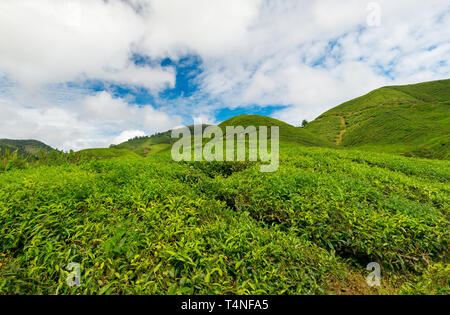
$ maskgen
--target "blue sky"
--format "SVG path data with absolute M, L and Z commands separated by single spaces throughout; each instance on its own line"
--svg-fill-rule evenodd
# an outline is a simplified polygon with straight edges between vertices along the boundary
M 140 87 L 116 84 L 111 84 L 107 82 L 101 81 L 84 82 L 84 88 L 94 93 L 106 91 L 115 97 L 123 99 L 129 99 L 128 103 L 143 106 L 151 105 L 155 108 L 161 108 L 167 103 L 182 98 L 188 98 L 201 91 L 198 77 L 203 73 L 201 56 L 191 55 L 183 56 L 174 62 L 169 58 L 165 58 L 161 60 L 152 60 L 147 57 L 135 54 L 131 59 L 139 67 L 153 66 L 157 63 L 163 67 L 171 67 L 175 69 L 176 77 L 174 86 L 163 90 L 158 93 L 157 98 L 145 88 Z M 216 122 L 221 122 L 241 114 L 270 116 L 275 112 L 289 107 L 277 104 L 261 106 L 257 104 L 251 104 L 243 107 L 238 106 L 234 108 L 225 107 L 216 109 L 212 112 Z M 183 123 L 188 125 L 193 123 L 193 117 L 183 114 L 184 118 Z
M 450 5 L 447 0 L 421 1 L 417 0 L 375 1 L 347 0 L 245 0 L 89 0 L 39 0 L 2 0 L 0 7 L 0 138 L 38 139 L 63 150 L 110 146 L 137 135 L 148 135 L 200 120 L 206 123 L 218 123 L 239 114 L 256 114 L 270 116 L 298 126 L 303 119 L 312 120 L 328 109 L 385 85 L 406 84 L 450 78 Z

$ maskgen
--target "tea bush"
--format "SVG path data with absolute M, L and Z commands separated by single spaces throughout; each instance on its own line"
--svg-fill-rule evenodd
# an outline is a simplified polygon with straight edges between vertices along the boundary
M 388 155 L 314 148 L 306 148 L 282 144 L 279 172 L 262 174 L 257 163 L 205 163 L 174 163 L 168 151 L 146 157 L 119 156 L 113 159 L 81 159 L 6 171 L 0 174 L 0 293 L 9 294 L 312 294 L 339 293 L 338 288 L 354 288 L 356 278 L 363 293 L 368 292 L 365 280 L 367 262 L 378 261 L 383 267 L 383 284 L 389 286 L 389 279 L 399 277 L 403 279 L 401 285 L 389 289 L 406 294 L 448 294 L 448 267 L 449 163 L 445 161 L 429 161 Z M 68 287 L 66 266 L 72 262 L 81 264 L 81 287 Z

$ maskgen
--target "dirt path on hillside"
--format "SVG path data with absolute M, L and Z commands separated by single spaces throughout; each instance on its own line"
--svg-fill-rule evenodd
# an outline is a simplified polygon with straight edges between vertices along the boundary
M 344 128 L 340 133 L 338 139 L 336 140 L 336 144 L 339 145 L 342 143 L 343 137 L 347 130 L 346 127 L 346 122 L 344 117 L 340 116 L 341 123 Z

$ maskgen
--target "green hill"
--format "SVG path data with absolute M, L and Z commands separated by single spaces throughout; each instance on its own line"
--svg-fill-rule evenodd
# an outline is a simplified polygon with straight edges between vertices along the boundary
M 152 136 L 144 137 L 137 137 L 117 145 L 112 145 L 111 148 L 121 149 L 125 149 L 130 150 L 142 156 L 161 151 L 161 150 L 169 147 L 171 142 L 170 133 L 169 131 L 163 133 Z
M 450 136 L 450 80 L 442 80 L 411 85 L 383 87 L 358 98 L 351 100 L 332 109 L 323 114 L 304 128 L 296 127 L 272 118 L 255 115 L 242 115 L 234 117 L 218 125 L 225 131 L 226 126 L 280 126 L 280 141 L 294 143 L 307 146 L 353 148 L 372 151 L 402 154 L 408 156 L 445 159 L 450 158 L 449 150 Z M 111 149 L 123 149 L 131 151 L 141 156 L 146 156 L 169 150 L 175 140 L 171 138 L 171 130 L 150 136 L 134 138 L 118 145 L 112 145 Z M 0 139 L 0 152 L 7 149 L 11 151 L 17 150 L 20 155 L 34 155 L 41 151 L 54 150 L 49 146 L 37 140 L 16 140 Z M 117 152 L 113 150 L 99 155 L 112 156 L 117 156 Z M 192 134 L 194 126 L 189 126 Z
M 164 132 L 155 134 L 151 136 L 137 137 L 117 145 L 111 145 L 111 148 L 122 149 L 126 149 L 134 152 L 142 156 L 146 156 L 155 154 L 164 151 L 169 150 L 171 146 L 176 140 L 171 138 L 171 130 Z M 194 129 L 194 125 L 188 127 L 193 135 Z M 203 125 L 203 129 L 204 129 L 210 125 Z
M 255 115 L 242 115 L 231 118 L 219 125 L 225 132 L 226 126 L 240 126 L 244 127 L 253 126 L 269 126 L 267 127 L 275 126 L 279 126 L 280 130 L 280 141 L 296 143 L 307 146 L 332 147 L 333 145 L 324 139 L 311 133 L 303 128 L 295 127 L 291 125 L 273 118 Z
M 393 153 L 426 158 L 449 159 L 450 129 L 450 79 L 404 86 L 390 86 L 381 88 L 342 104 L 324 113 L 304 128 L 296 127 L 272 118 L 255 115 L 239 115 L 224 122 L 219 125 L 225 132 L 226 126 L 280 126 L 280 141 L 285 142 L 296 143 L 307 146 L 351 148 L 380 152 Z M 112 147 L 130 150 L 144 156 L 164 151 L 169 149 L 174 140 L 170 138 L 171 130 L 153 136 L 136 138 Z M 193 126 L 190 126 L 192 132 Z
M 7 149 L 12 152 L 17 150 L 19 155 L 27 156 L 31 155 L 35 155 L 41 151 L 51 151 L 54 149 L 42 142 L 35 140 L 18 140 L 4 139 L 0 139 L 0 152 L 1 152 Z
M 293 126 L 284 122 L 269 117 L 254 115 L 239 115 L 219 124 L 225 134 L 226 130 L 226 126 L 241 126 L 245 128 L 249 126 L 253 126 L 257 127 L 262 126 L 280 126 L 280 141 L 287 142 L 296 143 L 307 146 L 331 147 L 335 146 L 323 138 L 316 136 L 302 128 Z M 122 149 L 128 149 L 142 156 L 147 156 L 164 151 L 169 150 L 171 146 L 176 140 L 171 138 L 171 130 L 165 132 L 159 133 L 152 136 L 142 137 L 136 137 L 118 145 L 112 145 L 111 148 Z M 192 125 L 188 127 L 193 135 L 194 132 L 194 126 Z M 202 125 L 203 130 L 211 125 Z
M 400 153 L 409 156 L 449 159 L 450 113 L 450 80 L 443 80 L 412 85 L 383 87 L 334 108 L 321 115 L 307 126 L 306 130 L 324 137 L 331 143 L 335 143 L 342 147 L 349 147 L 383 152 Z

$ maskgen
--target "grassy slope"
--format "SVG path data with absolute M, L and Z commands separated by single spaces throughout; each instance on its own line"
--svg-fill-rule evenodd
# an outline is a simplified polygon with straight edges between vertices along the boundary
M 307 126 L 306 130 L 324 136 L 331 142 L 336 142 L 345 147 L 359 148 L 384 152 L 403 153 L 431 158 L 449 158 L 450 110 L 450 80 L 445 80 L 418 84 L 414 85 L 385 87 L 374 91 L 366 95 L 345 103 L 328 111 Z
M 240 126 L 244 127 L 253 126 L 257 127 L 261 126 L 265 126 L 269 127 L 274 126 L 280 126 L 280 141 L 296 143 L 301 144 L 307 146 L 315 146 L 330 147 L 331 145 L 324 139 L 320 137 L 316 136 L 300 127 L 295 127 L 286 123 L 269 117 L 254 115 L 241 115 L 232 118 L 224 122 L 219 125 L 225 132 L 227 126 Z
M 127 149 L 133 151 L 142 156 L 159 152 L 161 149 L 168 148 L 172 140 L 170 134 L 170 130 L 153 136 L 134 139 L 131 139 L 125 142 L 118 145 L 113 146 L 114 148 L 121 149 Z
M 83 157 L 95 160 L 98 159 L 105 159 L 123 157 L 130 158 L 134 158 L 139 157 L 139 155 L 132 151 L 127 149 L 109 148 L 101 148 L 99 149 L 87 149 L 79 151 L 75 154 L 81 155 Z

